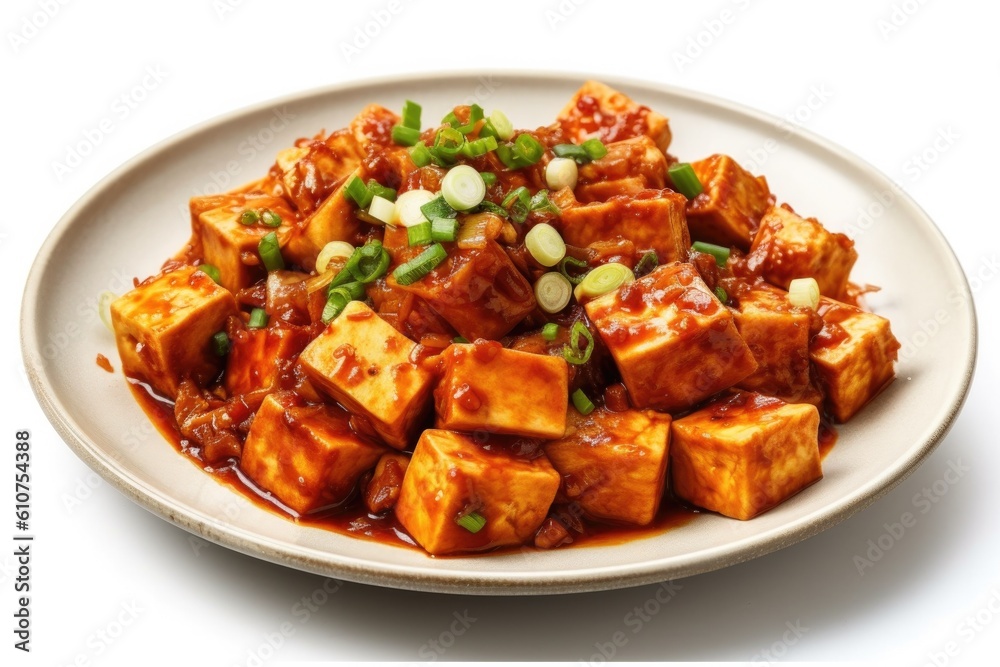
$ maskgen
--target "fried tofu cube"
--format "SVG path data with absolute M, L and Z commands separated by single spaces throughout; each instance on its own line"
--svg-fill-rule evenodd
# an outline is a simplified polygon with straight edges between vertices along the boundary
M 846 422 L 894 379 L 894 365 L 900 345 L 892 333 L 888 319 L 832 299 L 821 298 L 818 312 L 823 320 L 823 329 L 811 340 L 810 355 L 826 397 L 828 408 L 838 422 Z
M 282 503 L 301 515 L 342 504 L 354 494 L 361 474 L 373 468 L 387 448 L 358 436 L 350 427 L 348 414 L 338 407 L 327 405 L 306 405 L 292 393 L 279 392 L 267 395 L 255 416 L 245 442 L 240 462 L 241 470 L 260 487 L 269 492 Z
M 681 195 L 670 190 L 644 190 L 634 195 L 616 195 L 606 201 L 586 204 L 563 211 L 557 224 L 566 243 L 583 247 L 598 241 L 608 241 L 620 236 L 632 240 L 637 248 L 655 250 L 662 263 L 684 260 L 691 243 L 685 216 L 686 199 Z
M 726 155 L 716 154 L 706 159 L 690 163 L 703 186 L 703 192 L 688 203 L 687 218 L 693 240 L 708 242 L 726 247 L 735 246 L 744 251 L 748 250 L 758 228 L 760 220 L 771 204 L 769 188 L 764 177 L 755 177 L 744 169 L 732 158 Z
M 428 428 L 421 435 L 406 471 L 395 511 L 396 516 L 407 531 L 425 550 L 434 555 L 479 551 L 529 542 L 545 518 L 559 488 L 559 475 L 544 455 L 535 449 L 526 454 L 517 442 L 499 442 L 490 439 L 488 448 L 468 435 Z M 486 521 L 481 529 L 473 532 L 459 524 L 458 519 L 475 512 Z
M 607 144 L 607 153 L 604 157 L 578 167 L 578 179 L 575 191 L 576 198 L 581 202 L 604 201 L 615 195 L 634 195 L 646 189 L 663 189 L 665 185 L 665 178 L 667 163 L 665 156 L 651 139 L 643 136 Z
M 672 488 L 675 495 L 693 504 L 736 519 L 747 520 L 772 508 L 822 477 L 818 437 L 819 413 L 815 406 L 807 404 L 789 404 L 778 399 L 749 392 L 739 392 L 733 396 L 720 399 L 672 423 L 671 460 Z
M 737 384 L 741 388 L 781 398 L 789 402 L 802 402 L 819 403 L 822 399 L 811 381 L 810 368 L 809 343 L 811 337 L 813 313 L 810 309 L 792 306 L 786 292 L 762 282 L 738 297 L 738 305 L 734 314 L 737 329 L 749 347 L 758 365 L 757 370 Z
M 829 232 L 816 218 L 802 218 L 785 206 L 772 206 L 762 217 L 759 228 L 751 246 L 747 261 L 749 269 L 759 271 L 766 281 L 787 290 L 792 279 L 811 277 L 816 279 L 822 295 L 840 299 L 846 290 L 851 270 L 857 258 L 853 241 L 843 234 Z
M 145 281 L 112 303 L 111 316 L 118 349 L 126 376 L 143 380 L 167 397 L 174 399 L 183 379 L 189 378 L 202 387 L 218 374 L 222 360 L 215 354 L 212 344 L 214 334 L 224 329 L 227 318 L 239 314 L 233 294 L 217 284 L 204 272 L 188 266 Z
M 296 327 L 269 327 L 262 329 L 249 329 L 241 331 L 232 338 L 224 378 L 224 386 L 229 396 L 242 395 L 258 390 L 272 387 L 280 375 L 290 371 L 300 353 L 311 340 L 308 329 Z
M 436 427 L 442 429 L 508 434 L 548 439 L 561 437 L 565 431 L 568 388 L 568 366 L 566 360 L 554 356 L 504 349 L 499 342 L 480 339 L 472 344 L 451 344 L 442 354 L 442 377 L 434 392 L 436 412 Z
M 741 381 L 758 367 L 753 355 L 737 331 L 731 313 L 708 288 L 692 264 L 677 262 L 660 266 L 644 277 L 585 304 L 587 314 L 615 361 L 634 406 L 669 411 L 685 409 L 706 398 Z
M 491 239 L 476 247 L 448 246 L 448 257 L 426 276 L 408 285 L 401 285 L 391 275 L 385 280 L 388 286 L 404 290 L 421 298 L 462 336 L 469 340 L 501 338 L 537 306 L 532 287 L 500 245 Z
M 660 150 L 666 154 L 671 141 L 671 133 L 667 118 L 643 105 L 639 105 L 626 95 L 602 83 L 592 80 L 584 83 L 558 115 L 557 122 L 565 138 L 573 143 L 580 143 L 595 136 L 601 139 L 605 144 L 644 135 L 652 139 Z
M 379 435 L 392 447 L 402 450 L 415 441 L 417 431 L 430 406 L 433 378 L 431 373 L 411 361 L 411 355 L 416 345 L 383 320 L 363 302 L 353 301 L 300 353 L 299 360 L 303 369 L 314 385 L 354 413 L 365 416 Z
M 586 516 L 598 520 L 624 524 L 646 525 L 652 522 L 660 506 L 667 470 L 671 419 L 669 415 L 650 411 L 627 410 L 619 413 L 600 408 L 585 416 L 574 409 L 569 410 L 567 431 L 564 437 L 545 444 L 544 449 L 553 466 L 560 473 L 562 494 L 570 503 L 577 503 Z
M 194 235 L 198 240 L 204 262 L 215 266 L 219 269 L 222 285 L 232 293 L 251 285 L 267 273 L 259 256 L 258 247 L 261 238 L 272 232 L 276 233 L 280 247 L 285 246 L 296 227 L 296 215 L 283 198 L 254 195 L 226 195 L 219 198 L 220 203 L 217 207 L 201 210 L 207 204 L 202 201 L 192 201 L 192 221 Z M 253 211 L 260 214 L 269 210 L 281 218 L 281 225 L 274 229 L 258 222 L 250 225 L 243 224 L 239 221 L 244 212 Z
M 355 175 L 363 179 L 363 172 L 360 168 L 343 180 L 335 190 L 302 222 L 300 231 L 289 240 L 287 251 L 288 257 L 297 264 L 308 270 L 313 270 L 316 258 L 325 245 L 332 241 L 351 241 L 360 228 L 360 224 L 355 215 L 356 205 L 344 195 L 346 185 Z

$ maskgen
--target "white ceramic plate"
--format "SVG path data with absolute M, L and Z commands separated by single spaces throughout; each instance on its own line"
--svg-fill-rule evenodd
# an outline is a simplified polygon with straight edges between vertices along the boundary
M 224 190 L 265 174 L 277 151 L 301 137 L 344 126 L 363 106 L 374 101 L 395 110 L 408 98 L 423 104 L 425 120 L 441 117 L 454 104 L 477 101 L 488 109 L 501 108 L 522 128 L 549 123 L 581 82 L 577 77 L 513 74 L 476 75 L 464 74 L 377 81 L 310 92 L 234 113 L 176 136 L 138 156 L 102 181 L 60 220 L 39 253 L 26 284 L 22 314 L 22 349 L 31 384 L 52 424 L 78 456 L 121 491 L 152 512 L 204 538 L 270 561 L 347 580 L 418 590 L 492 594 L 534 594 L 596 590 L 637 585 L 717 569 L 774 551 L 824 530 L 869 505 L 908 475 L 940 441 L 961 409 L 974 370 L 976 329 L 972 299 L 958 262 L 931 220 L 888 179 L 855 156 L 810 134 L 779 126 L 778 119 L 711 97 L 652 84 L 609 80 L 610 84 L 670 118 L 674 139 L 670 152 L 689 160 L 724 151 L 748 165 L 751 156 L 768 155 L 761 169 L 780 200 L 842 232 L 853 224 L 860 257 L 852 278 L 883 287 L 868 304 L 888 318 L 903 347 L 896 381 L 840 432 L 839 442 L 824 462 L 825 479 L 773 510 L 747 523 L 706 514 L 680 528 L 622 544 L 561 549 L 548 552 L 434 559 L 417 550 L 390 546 L 303 526 L 257 507 L 197 468 L 154 430 L 126 387 L 111 335 L 93 312 L 97 295 L 106 288 L 121 293 L 131 286 L 131 276 L 147 277 L 188 239 L 187 199 L 194 194 Z M 109 375 L 94 363 L 98 352 L 110 358 L 119 372 Z M 873 212 L 873 222 L 857 225 L 859 208 Z

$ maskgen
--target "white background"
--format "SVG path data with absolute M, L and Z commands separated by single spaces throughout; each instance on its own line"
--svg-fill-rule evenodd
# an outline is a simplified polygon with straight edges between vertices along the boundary
M 614 657 L 627 660 L 764 660 L 763 650 L 793 660 L 875 660 L 885 663 L 977 665 L 1000 651 L 1000 592 L 1000 534 L 997 529 L 995 397 L 1000 386 L 995 336 L 998 315 L 997 230 L 999 11 L 995 3 L 871 0 L 807 3 L 788 0 L 641 3 L 629 1 L 460 2 L 361 0 L 345 3 L 202 0 L 173 2 L 7 0 L 0 11 L 4 206 L 0 221 L 4 353 L 3 478 L 12 474 L 14 431 L 32 431 L 35 550 L 32 573 L 33 653 L 13 650 L 13 559 L 7 547 L 0 549 L 0 663 L 22 665 L 255 664 L 251 652 L 263 652 L 266 664 L 335 660 L 418 660 L 432 655 L 431 639 L 450 644 L 440 659 L 587 661 L 620 630 L 628 635 Z M 73 202 L 120 163 L 179 130 L 232 109 L 296 91 L 374 76 L 459 69 L 556 69 L 599 78 L 620 75 L 704 91 L 784 117 L 799 110 L 798 123 L 859 155 L 899 182 L 941 227 L 974 283 L 982 343 L 976 381 L 960 419 L 940 447 L 912 477 L 868 510 L 806 542 L 742 565 L 681 581 L 683 589 L 635 632 L 625 619 L 654 596 L 656 586 L 574 596 L 508 599 L 433 595 L 345 584 L 303 622 L 293 606 L 323 584 L 321 578 L 265 563 L 201 541 L 147 513 L 91 474 L 52 431 L 23 379 L 16 322 L 25 277 L 47 232 Z M 913 496 L 940 479 L 957 460 L 972 468 L 861 576 L 854 561 L 905 512 L 914 510 Z M 79 166 L 59 175 L 53 166 L 105 118 L 112 118 L 109 132 Z M 344 53 L 374 12 L 392 19 L 354 53 Z M 449 637 L 455 613 L 476 619 L 462 635 Z M 144 97 L 124 116 L 121 95 Z M 10 481 L 2 483 L 0 501 L 13 504 Z M 926 154 L 934 163 L 918 166 L 913 157 Z

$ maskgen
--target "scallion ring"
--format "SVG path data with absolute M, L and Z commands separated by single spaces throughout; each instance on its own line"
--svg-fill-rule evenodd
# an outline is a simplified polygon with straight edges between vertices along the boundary
M 573 291 L 573 287 L 563 275 L 557 272 L 547 272 L 538 279 L 534 286 L 534 292 L 539 308 L 546 313 L 553 314 L 560 312 L 569 304 Z
M 471 166 L 462 164 L 451 168 L 443 178 L 441 184 L 441 192 L 445 200 L 453 208 L 458 211 L 467 211 L 479 205 L 485 197 L 486 191 L 486 185 L 478 171 Z
M 622 285 L 634 281 L 635 277 L 630 268 L 617 262 L 611 262 L 592 269 L 575 288 L 574 294 L 578 301 L 595 298 L 616 290 Z
M 573 324 L 570 333 L 570 342 L 563 349 L 563 356 L 567 362 L 576 365 L 580 365 L 589 361 L 595 346 L 595 342 L 592 334 L 587 326 L 582 322 L 578 320 Z M 586 339 L 586 346 L 582 350 L 580 347 L 581 338 Z

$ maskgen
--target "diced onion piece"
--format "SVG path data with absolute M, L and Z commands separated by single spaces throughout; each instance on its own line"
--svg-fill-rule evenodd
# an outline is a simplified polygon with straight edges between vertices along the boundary
M 568 304 L 573 292 L 573 287 L 564 276 L 557 272 L 547 272 L 538 279 L 534 286 L 534 293 L 540 309 L 546 313 L 553 314 L 562 311 Z
M 108 290 L 104 290 L 99 294 L 98 303 L 98 310 L 101 320 L 110 331 L 114 331 L 111 318 L 111 312 L 110 307 L 112 302 L 118 298 L 116 294 Z
M 420 189 L 414 189 L 398 195 L 395 205 L 395 211 L 392 224 L 409 227 L 429 220 L 419 208 L 435 199 L 436 195 L 428 190 Z
M 396 207 L 395 203 L 381 196 L 375 195 L 369 207 L 368 212 L 371 216 L 386 224 L 390 224 L 395 214 Z
M 562 260 L 566 253 L 566 245 L 559 233 L 555 228 L 546 223 L 539 223 L 526 233 L 524 242 L 527 249 L 534 259 L 543 266 L 550 267 L 554 266 Z
M 574 291 L 574 295 L 578 301 L 595 298 L 618 289 L 621 285 L 633 282 L 635 278 L 631 268 L 616 262 L 612 262 L 597 267 L 590 271 L 576 287 Z
M 477 170 L 468 165 L 457 165 L 449 170 L 441 182 L 441 192 L 445 200 L 454 209 L 460 211 L 467 211 L 479 205 L 485 197 L 486 191 L 485 183 Z
M 572 393 L 571 397 L 574 407 L 584 416 L 588 415 L 595 410 L 595 406 L 586 394 L 582 389 L 577 389 Z
M 327 270 L 331 261 L 336 257 L 341 257 L 350 258 L 355 250 L 354 246 L 347 242 L 343 241 L 333 241 L 326 244 L 319 253 L 316 260 L 315 267 L 317 274 L 321 274 Z
M 808 307 L 814 310 L 818 307 L 820 296 L 820 290 L 817 282 L 813 277 L 793 279 L 789 285 L 789 301 L 795 306 L 804 307 Z
M 557 190 L 567 187 L 571 189 L 575 188 L 578 180 L 578 168 L 576 162 L 570 158 L 556 157 L 551 160 L 546 166 L 545 175 L 547 185 L 550 190 Z

